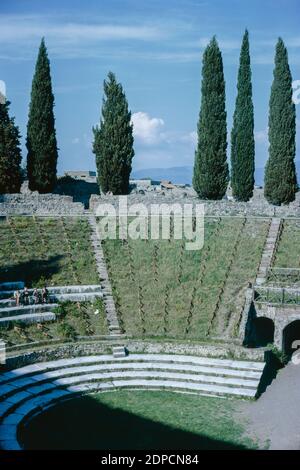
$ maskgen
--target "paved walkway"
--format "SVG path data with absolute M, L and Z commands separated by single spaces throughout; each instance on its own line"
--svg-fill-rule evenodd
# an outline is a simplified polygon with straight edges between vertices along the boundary
M 262 446 L 262 448 L 268 439 L 270 444 L 269 450 L 300 450 L 300 364 L 296 365 L 290 363 L 285 368 L 279 371 L 277 377 L 267 389 L 265 393 L 255 402 L 241 404 L 241 412 L 249 422 L 249 431 L 251 435 L 258 438 Z

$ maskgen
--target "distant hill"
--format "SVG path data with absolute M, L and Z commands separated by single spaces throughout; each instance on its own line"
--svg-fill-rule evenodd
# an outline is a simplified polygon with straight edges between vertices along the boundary
M 259 167 L 261 168 L 256 168 L 255 175 L 255 179 L 256 185 L 263 186 L 264 178 L 264 168 Z M 296 161 L 296 170 L 298 179 L 298 183 L 300 186 L 300 161 Z
M 138 179 L 146 178 L 148 177 L 154 180 L 170 180 L 176 184 L 191 184 L 192 182 L 193 166 L 183 166 L 181 167 L 159 168 L 154 168 L 142 170 L 134 171 L 132 173 L 132 177 Z
M 193 166 L 180 166 L 182 167 L 159 168 L 151 168 L 142 170 L 132 171 L 132 177 L 138 179 L 145 178 L 149 177 L 155 180 L 170 180 L 176 184 L 192 184 Z M 264 168 L 260 167 L 256 168 L 255 175 L 255 181 L 256 185 L 262 186 L 264 178 Z M 300 181 L 300 161 L 296 161 L 296 167 L 299 183 Z

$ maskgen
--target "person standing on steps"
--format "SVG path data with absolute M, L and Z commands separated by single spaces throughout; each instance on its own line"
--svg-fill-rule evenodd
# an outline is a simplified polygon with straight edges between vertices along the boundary
M 25 285 L 23 295 L 24 302 L 24 305 L 29 305 L 29 291 L 27 287 Z
M 20 291 L 17 289 L 14 293 L 14 298 L 16 302 L 16 306 L 18 307 L 20 303 Z
M 42 303 L 47 303 L 49 299 L 49 294 L 48 290 L 46 286 L 44 286 L 44 288 L 42 290 Z
M 34 303 L 37 304 L 39 304 L 40 298 L 40 296 L 37 288 L 35 288 L 33 292 Z

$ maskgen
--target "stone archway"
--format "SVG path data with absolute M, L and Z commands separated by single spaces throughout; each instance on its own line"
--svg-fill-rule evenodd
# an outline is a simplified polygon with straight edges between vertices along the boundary
M 253 336 L 255 347 L 263 347 L 269 344 L 274 342 L 274 336 L 275 326 L 273 320 L 269 318 L 265 317 L 256 317 L 253 321 Z
M 282 333 L 282 351 L 290 357 L 297 347 L 292 348 L 292 346 L 293 342 L 298 340 L 300 346 L 300 318 L 299 320 L 295 320 L 288 324 L 284 329 Z

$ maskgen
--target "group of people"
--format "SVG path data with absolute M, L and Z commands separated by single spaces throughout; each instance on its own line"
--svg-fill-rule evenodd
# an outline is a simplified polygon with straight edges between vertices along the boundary
M 24 305 L 29 305 L 32 303 L 36 304 L 45 303 L 49 303 L 49 294 L 48 290 L 46 286 L 41 289 L 41 291 L 35 287 L 31 293 L 28 288 L 27 289 L 26 285 L 22 291 L 18 290 L 17 289 L 14 293 L 14 298 L 16 302 L 16 306 Z M 33 302 L 30 300 L 33 299 Z

